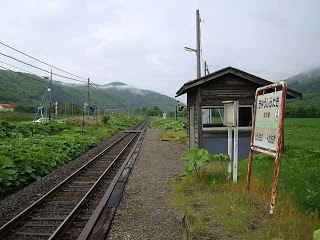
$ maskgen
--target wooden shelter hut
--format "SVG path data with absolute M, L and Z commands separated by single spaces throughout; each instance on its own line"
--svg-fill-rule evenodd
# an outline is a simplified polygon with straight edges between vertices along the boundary
M 250 146 L 250 141 L 252 126 L 255 91 L 259 87 L 274 83 L 262 78 L 232 67 L 227 67 L 197 79 L 187 82 L 177 91 L 176 96 L 180 96 L 187 93 L 187 105 L 188 113 L 187 117 L 188 141 L 189 148 L 206 148 L 211 154 L 227 153 L 227 127 L 223 126 L 223 114 L 224 108 L 223 101 L 239 101 L 239 159 L 243 159 L 248 157 Z M 298 98 L 302 99 L 302 94 L 288 88 L 287 93 L 287 99 L 292 98 Z

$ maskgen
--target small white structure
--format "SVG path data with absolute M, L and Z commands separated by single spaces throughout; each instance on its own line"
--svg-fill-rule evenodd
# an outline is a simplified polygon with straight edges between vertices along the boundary
M 163 118 L 164 120 L 167 119 L 166 112 L 164 110 L 163 114 Z
M 14 107 L 12 105 L 8 104 L 0 104 L 0 112 L 14 112 Z

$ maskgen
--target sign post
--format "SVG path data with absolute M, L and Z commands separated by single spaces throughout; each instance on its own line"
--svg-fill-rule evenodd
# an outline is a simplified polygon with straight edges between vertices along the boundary
M 228 130 L 228 154 L 231 160 L 233 159 L 233 182 L 236 183 L 237 181 L 237 176 L 238 154 L 238 133 L 239 111 L 239 102 L 237 101 L 225 101 L 223 102 L 224 106 L 224 125 L 227 126 Z M 233 154 L 232 153 L 232 127 L 234 127 L 234 145 Z M 228 172 L 231 178 L 231 175 L 232 169 L 231 162 L 229 162 L 228 168 Z
M 254 114 L 253 126 L 252 130 L 247 177 L 247 181 L 246 185 L 248 190 L 250 189 L 250 184 L 252 168 L 253 151 L 264 153 L 275 157 L 275 161 L 273 181 L 269 213 L 271 216 L 274 212 L 276 193 L 280 161 L 280 154 L 282 146 L 283 128 L 287 87 L 286 82 L 282 82 L 269 85 L 259 88 L 256 91 L 255 97 Z

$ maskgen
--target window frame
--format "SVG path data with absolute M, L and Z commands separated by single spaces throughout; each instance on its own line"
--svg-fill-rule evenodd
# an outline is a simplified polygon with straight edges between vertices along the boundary
M 202 131 L 227 131 L 227 126 L 217 127 L 203 127 L 203 123 L 202 122 L 201 127 Z M 223 104 L 221 107 L 221 105 L 219 106 L 201 106 L 201 114 L 203 109 L 213 108 L 214 109 L 224 109 L 224 108 Z M 253 123 L 253 105 L 239 105 L 239 108 L 244 107 L 250 107 L 251 109 L 251 117 Z M 250 126 L 242 126 L 238 127 L 240 131 L 241 130 L 252 130 L 252 125 Z M 202 117 L 202 115 L 200 116 Z M 200 119 L 202 120 L 202 118 Z

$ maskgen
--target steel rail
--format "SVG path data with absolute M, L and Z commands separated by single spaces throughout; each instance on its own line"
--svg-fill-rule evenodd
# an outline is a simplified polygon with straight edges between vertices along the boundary
M 12 230 L 20 223 L 26 219 L 32 213 L 38 208 L 38 206 L 61 190 L 64 187 L 74 178 L 77 176 L 90 165 L 100 156 L 110 149 L 114 146 L 130 133 L 131 132 L 128 132 L 114 142 L 94 157 L 88 162 L 68 177 L 53 188 L 39 199 L 32 204 L 17 215 L 1 227 L 0 228 L 0 239 L 4 237 L 6 235 Z M 135 126 L 134 128 L 137 128 L 142 123 L 146 121 L 147 120 L 145 120 Z
M 101 199 L 98 205 L 94 211 L 91 215 L 88 221 L 85 226 L 82 230 L 77 240 L 86 240 L 90 238 L 93 230 L 94 230 L 100 217 L 108 202 L 118 181 L 123 173 L 123 171 L 127 166 L 129 161 L 133 155 L 136 150 L 137 146 L 138 145 L 143 134 L 140 134 L 134 146 L 127 157 L 110 184 L 107 190 Z M 141 133 L 145 132 L 145 127 L 148 122 L 149 122 L 149 118 L 148 118 L 143 125 L 142 131 Z
M 113 179 L 104 195 L 100 201 L 98 205 L 90 217 L 88 221 L 77 239 L 80 240 L 84 240 L 88 239 L 97 222 L 100 217 L 102 212 L 108 201 L 115 187 L 117 182 L 121 175 L 124 168 L 125 168 L 136 149 L 137 146 L 142 136 L 142 134 L 140 134 L 134 146 L 130 152 L 126 159 L 118 171 L 116 175 Z
M 68 229 L 69 227 L 78 215 L 82 209 L 82 205 L 88 200 L 97 189 L 106 176 L 109 172 L 111 168 L 114 164 L 123 154 L 127 149 L 131 143 L 136 137 L 138 133 L 136 133 L 116 157 L 108 167 L 101 175 L 99 178 L 85 195 L 78 203 L 75 207 L 60 225 L 52 234 L 49 238 L 49 240 L 53 240 L 60 239 L 63 235 Z

